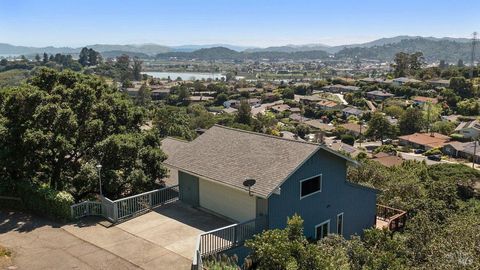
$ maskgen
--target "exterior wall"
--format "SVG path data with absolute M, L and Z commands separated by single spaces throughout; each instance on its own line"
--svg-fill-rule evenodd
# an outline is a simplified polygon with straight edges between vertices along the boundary
M 375 224 L 376 210 L 376 191 L 371 189 L 346 182 L 346 161 L 335 155 L 323 150 L 319 150 L 282 184 L 280 195 L 272 194 L 268 200 L 269 224 L 269 228 L 285 228 L 286 224 L 287 218 L 297 213 L 304 219 L 304 232 L 307 237 L 315 238 L 315 226 L 325 221 L 330 219 L 330 233 L 336 233 L 336 222 L 337 214 L 344 213 L 344 224 L 343 228 L 344 236 L 347 237 L 353 234 L 362 234 L 364 229 L 371 227 Z M 320 174 L 322 174 L 322 183 L 321 192 L 300 199 L 300 181 Z
M 466 138 L 478 138 L 480 135 L 480 131 L 474 128 L 465 128 L 460 130 L 459 131 L 460 135 L 461 134 Z
M 256 197 L 248 195 L 248 192 L 242 191 L 228 187 L 224 185 L 218 184 L 208 180 L 200 179 L 199 184 L 199 202 L 200 206 L 211 211 L 236 221 L 241 222 L 253 219 L 256 217 Z
M 190 205 L 194 206 L 198 206 L 199 204 L 199 178 L 183 172 L 179 170 L 178 174 L 179 192 L 179 199 L 184 202 Z

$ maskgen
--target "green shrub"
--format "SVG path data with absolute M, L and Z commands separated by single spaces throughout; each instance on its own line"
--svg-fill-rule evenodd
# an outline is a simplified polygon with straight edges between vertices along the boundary
M 26 183 L 18 184 L 18 195 L 21 199 L 25 208 L 36 214 L 48 217 L 58 221 L 65 221 L 71 218 L 70 206 L 74 203 L 74 198 L 70 193 L 63 191 L 56 191 L 44 184 L 42 185 L 38 185 Z
M 345 135 L 341 135 L 341 142 L 346 143 L 344 144 L 354 145 L 355 139 L 352 135 L 348 134 L 343 134 Z
M 442 151 L 438 148 L 433 148 L 429 150 L 424 153 L 425 156 L 436 155 L 442 155 Z

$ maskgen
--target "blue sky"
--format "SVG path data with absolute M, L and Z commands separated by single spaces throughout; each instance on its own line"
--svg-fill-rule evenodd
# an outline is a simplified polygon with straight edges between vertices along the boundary
M 472 32 L 480 29 L 480 0 L 404 0 L 400 1 L 356 0 L 325 1 L 321 0 L 276 0 L 174 0 L 170 1 L 152 0 L 51 0 L 44 1 L 32 0 L 0 0 L 0 43 L 34 46 L 79 46 L 91 44 L 124 44 L 155 43 L 167 45 L 224 43 L 265 47 L 273 45 L 320 43 L 335 45 L 370 41 L 382 37 L 390 37 L 398 35 L 415 35 L 445 37 L 470 37 Z

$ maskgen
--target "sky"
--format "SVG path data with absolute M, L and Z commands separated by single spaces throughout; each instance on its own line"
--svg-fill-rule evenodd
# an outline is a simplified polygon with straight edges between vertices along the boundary
M 384 37 L 391 37 L 399 35 L 413 35 L 443 37 L 471 37 L 472 32 L 480 30 L 480 0 L 404 0 L 398 1 L 376 0 L 309 0 L 172 0 L 168 1 L 158 0 L 0 0 L 0 43 L 29 46 L 81 46 L 95 44 L 134 44 L 153 43 L 170 46 L 188 44 L 229 44 L 262 47 L 292 44 L 307 44 L 320 43 L 330 45 L 339 45 L 365 42 Z

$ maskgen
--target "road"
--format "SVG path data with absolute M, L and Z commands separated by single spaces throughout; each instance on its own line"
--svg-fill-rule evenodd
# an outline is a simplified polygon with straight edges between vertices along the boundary
M 420 161 L 420 162 L 425 160 L 427 165 L 432 165 L 440 163 L 454 163 L 452 162 L 443 160 L 441 161 L 436 161 L 430 160 L 426 157 L 420 154 L 411 153 L 407 153 L 401 152 L 400 154 L 404 160 L 415 160 Z

